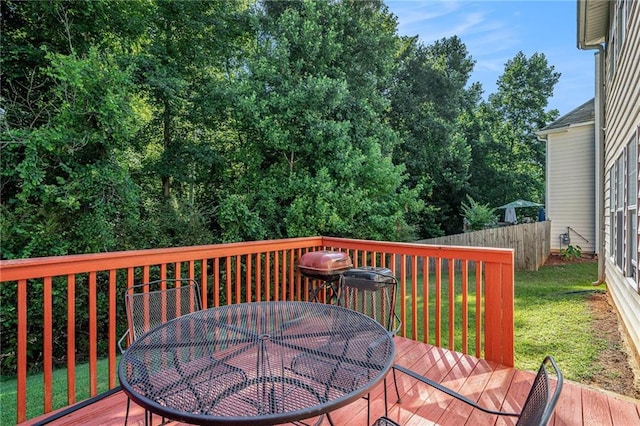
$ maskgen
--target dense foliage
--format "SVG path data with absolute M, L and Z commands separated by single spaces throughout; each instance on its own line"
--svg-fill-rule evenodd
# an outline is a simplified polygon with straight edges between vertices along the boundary
M 90 2 L 3 2 L 2 107 L 1 205 L 2 259 L 322 234 L 375 239 L 406 240 L 459 232 L 462 228 L 462 203 L 469 194 L 482 203 L 503 203 L 515 198 L 542 200 L 544 148 L 533 133 L 558 115 L 544 110 L 559 76 L 540 53 L 528 58 L 521 53 L 507 63 L 496 92 L 484 103 L 480 84 L 469 82 L 474 63 L 461 39 L 455 36 L 426 46 L 416 38 L 398 37 L 396 19 L 381 1 L 203 2 L 105 0 Z
M 464 202 L 469 194 L 481 205 L 499 205 L 517 198 L 542 201 L 544 185 L 544 148 L 532 133 L 557 117 L 557 111 L 544 111 L 559 76 L 540 53 L 528 58 L 521 53 L 507 63 L 496 92 L 483 102 L 481 85 L 468 81 L 475 65 L 462 40 L 455 36 L 425 46 L 419 39 L 398 36 L 396 19 L 381 1 L 203 1 L 115 0 L 35 2 L 7 0 L 0 3 L 3 29 L 0 62 L 0 259 L 5 259 L 314 235 L 325 235 L 403 241 L 462 231 Z M 3 348 L 13 346 L 13 286 L 0 287 Z M 35 288 L 32 302 L 42 296 Z M 76 318 L 80 329 L 85 318 Z

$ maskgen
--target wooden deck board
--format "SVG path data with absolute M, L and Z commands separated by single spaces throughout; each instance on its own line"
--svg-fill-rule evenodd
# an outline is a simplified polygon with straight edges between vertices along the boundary
M 603 425 L 601 426 L 611 425 L 611 417 L 607 397 L 604 393 L 590 392 L 582 391 L 583 418 L 586 424 Z
M 507 411 L 520 411 L 536 372 L 517 370 L 444 349 L 402 338 L 396 338 L 396 362 L 442 383 L 487 406 Z M 404 426 L 449 425 L 514 425 L 516 419 L 511 417 L 493 416 L 474 409 L 399 372 L 397 376 L 401 399 L 401 403 L 396 403 L 396 396 L 391 373 L 386 380 L 389 405 L 389 417 Z M 551 426 L 612 425 L 640 424 L 640 401 L 565 380 L 562 394 L 550 423 Z M 127 398 L 121 391 L 48 424 L 56 426 L 99 425 L 124 425 Z M 330 415 L 337 426 L 358 426 L 367 424 L 367 402 L 363 398 L 334 412 Z M 382 383 L 372 390 L 371 422 L 384 414 L 384 387 Z M 144 425 L 144 410 L 132 402 L 128 425 Z M 49 416 L 29 420 L 25 425 L 33 425 Z M 173 426 L 183 426 L 180 422 L 167 423 Z M 153 424 L 159 424 L 161 419 L 156 416 Z M 563 360 L 557 360 L 561 367 Z M 322 425 L 329 425 L 325 419 Z

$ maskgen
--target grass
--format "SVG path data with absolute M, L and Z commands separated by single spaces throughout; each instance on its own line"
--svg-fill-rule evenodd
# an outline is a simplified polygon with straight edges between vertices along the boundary
M 13 378 L 7 378 L 3 377 L 0 381 L 0 424 L 5 425 L 16 424 L 16 405 L 17 381 Z M 35 374 L 27 376 L 27 419 L 41 415 L 44 411 L 43 392 L 43 374 Z M 67 406 L 67 369 L 58 369 L 53 371 L 52 379 L 53 395 L 53 410 Z M 90 398 L 89 385 L 89 363 L 76 365 L 76 401 L 81 401 Z M 98 393 L 106 392 L 108 388 L 108 359 L 99 359 L 97 365 L 98 379 Z
M 595 371 L 602 369 L 595 362 L 599 353 L 605 349 L 605 340 L 596 338 L 593 332 L 593 321 L 586 301 L 594 291 L 604 291 L 605 287 L 593 287 L 591 283 L 597 279 L 597 262 L 546 266 L 535 272 L 517 272 L 515 278 L 515 349 L 516 369 L 536 370 L 545 355 L 550 354 L 554 356 L 567 379 L 580 382 L 590 379 Z
M 593 290 L 602 291 L 602 287 L 594 288 L 591 284 L 597 277 L 597 263 L 581 263 L 542 267 L 538 272 L 517 272 L 515 276 L 515 351 L 516 369 L 536 370 L 545 355 L 550 354 L 554 356 L 567 379 L 580 382 L 588 379 L 601 368 L 596 362 L 597 356 L 605 347 L 605 342 L 595 337 L 592 330 L 592 319 L 586 301 Z M 0 424 L 15 424 L 16 380 L 3 378 L 0 382 Z M 27 417 L 31 418 L 41 414 L 43 409 L 42 396 L 43 382 L 41 374 L 29 376 L 27 380 Z M 66 406 L 66 369 L 60 369 L 53 372 L 53 409 Z M 77 401 L 88 398 L 89 373 L 87 364 L 77 365 Z M 108 365 L 106 360 L 98 360 L 99 392 L 106 391 Z M 455 326 L 458 330 L 461 326 L 461 299 L 459 295 L 460 279 L 456 275 L 455 280 L 456 296 L 454 300 L 456 313 Z M 442 312 L 447 313 L 449 301 L 449 284 L 447 274 L 442 272 Z M 442 337 L 441 346 L 449 348 L 448 334 L 449 320 L 444 313 L 441 326 Z M 435 299 L 434 278 L 430 277 L 430 301 L 432 306 Z M 475 295 L 471 292 L 469 317 L 473 319 Z M 455 350 L 461 350 L 460 333 L 456 333 L 456 340 L 453 345 Z M 434 309 L 432 308 L 429 317 L 431 331 L 435 324 Z M 418 298 L 423 298 L 421 278 L 418 284 Z M 470 333 L 469 340 L 472 354 L 474 334 Z M 406 307 L 408 319 L 411 315 L 410 305 Z M 470 320 L 470 331 L 476 325 Z M 407 327 L 407 336 L 411 336 L 411 329 Z M 430 343 L 434 344 L 434 336 L 430 335 Z M 419 310 L 418 319 L 423 314 Z

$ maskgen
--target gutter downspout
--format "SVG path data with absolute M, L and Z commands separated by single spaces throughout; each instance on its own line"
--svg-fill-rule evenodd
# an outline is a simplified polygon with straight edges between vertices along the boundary
M 598 50 L 596 62 L 596 95 L 595 99 L 596 105 L 595 113 L 596 125 L 596 139 L 597 177 L 597 181 L 596 188 L 598 192 L 596 207 L 597 208 L 596 215 L 599 223 L 598 236 L 598 280 L 594 285 L 604 284 L 605 280 L 605 195 L 605 131 L 606 127 L 605 120 L 605 53 L 602 45 L 598 45 Z
M 597 49 L 598 51 L 595 55 L 595 112 L 596 144 L 595 148 L 596 154 L 596 216 L 598 224 L 597 240 L 598 270 L 598 274 L 597 281 L 592 285 L 602 285 L 605 281 L 605 227 L 604 202 L 605 174 L 604 170 L 605 164 L 605 97 L 605 83 L 604 79 L 605 63 L 604 57 L 605 53 L 604 47 L 600 44 L 590 45 L 582 45 L 578 41 L 578 48 L 582 50 L 588 50 Z
M 604 224 L 604 168 L 605 164 L 604 157 L 604 134 L 606 126 L 605 113 L 605 80 L 604 76 L 605 68 L 605 49 L 602 42 L 590 44 L 586 43 L 586 26 L 587 0 L 577 0 L 576 5 L 576 16 L 578 20 L 576 27 L 577 31 L 577 47 L 581 50 L 599 50 L 595 55 L 595 87 L 595 116 L 596 140 L 595 144 L 596 154 L 596 209 L 595 213 L 598 230 L 596 240 L 596 244 L 598 256 L 598 280 L 592 285 L 599 285 L 605 283 L 605 246 L 604 239 L 605 235 Z
M 606 126 L 605 111 L 605 49 L 602 43 L 587 44 L 585 31 L 587 0 L 577 0 L 577 48 L 581 50 L 599 50 L 595 55 L 595 126 L 596 132 L 595 136 L 596 166 L 596 207 L 595 215 L 597 222 L 597 239 L 596 243 L 598 259 L 598 274 L 597 281 L 592 285 L 599 285 L 605 283 L 605 217 L 604 213 L 605 163 L 605 130 Z

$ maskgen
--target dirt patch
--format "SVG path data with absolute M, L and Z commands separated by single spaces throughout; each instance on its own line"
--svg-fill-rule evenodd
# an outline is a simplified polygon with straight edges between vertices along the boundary
M 633 355 L 620 326 L 620 320 L 616 310 L 607 293 L 603 292 L 591 295 L 587 302 L 593 318 L 592 323 L 592 330 L 596 338 L 606 341 L 606 349 L 600 353 L 595 362 L 602 367 L 596 372 L 591 381 L 584 384 L 620 394 L 640 400 L 640 366 L 637 359 Z M 563 259 L 559 254 L 551 254 L 544 265 L 555 265 L 573 263 L 596 262 L 597 260 L 589 256 L 583 256 L 579 258 Z
M 587 256 L 575 257 L 567 259 L 563 259 L 559 254 L 551 254 L 545 262 L 545 266 L 551 265 L 555 265 L 571 263 L 581 263 L 592 262 L 597 261 L 591 256 Z
M 606 349 L 599 356 L 596 362 L 603 367 L 594 376 L 591 381 L 586 384 L 640 400 L 640 370 L 636 361 L 631 355 L 620 328 L 618 315 L 610 302 L 607 293 L 595 293 L 588 300 L 589 308 L 593 316 L 593 330 L 595 337 L 606 341 Z

